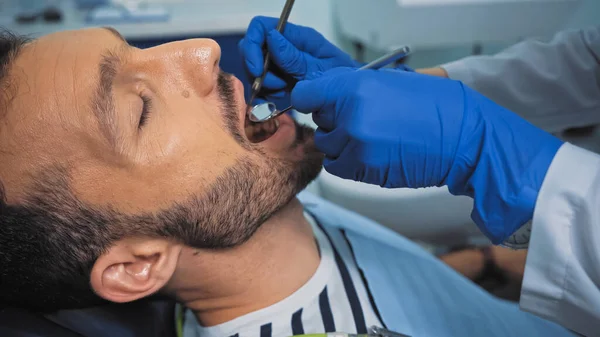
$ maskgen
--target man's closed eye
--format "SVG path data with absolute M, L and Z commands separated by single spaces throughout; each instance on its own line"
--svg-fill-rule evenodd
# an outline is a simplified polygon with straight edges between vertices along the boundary
M 150 116 L 151 111 L 152 107 L 152 101 L 150 97 L 145 95 L 141 95 L 140 97 L 141 97 L 143 104 L 138 125 L 138 129 L 140 129 L 144 127 L 147 123 Z

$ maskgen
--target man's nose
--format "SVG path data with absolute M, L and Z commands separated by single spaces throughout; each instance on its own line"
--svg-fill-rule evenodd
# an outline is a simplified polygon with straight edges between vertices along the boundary
M 166 44 L 153 48 L 156 53 L 154 56 L 158 55 L 166 69 L 169 71 L 171 76 L 175 76 L 180 80 L 184 80 L 187 85 L 192 85 L 200 94 L 210 92 L 216 83 L 217 76 L 219 71 L 219 64 L 221 53 L 220 47 L 213 39 L 188 39 L 190 40 L 179 41 Z

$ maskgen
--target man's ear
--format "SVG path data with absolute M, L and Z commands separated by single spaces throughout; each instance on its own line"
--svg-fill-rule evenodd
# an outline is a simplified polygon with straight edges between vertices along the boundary
M 91 286 L 100 297 L 113 302 L 121 303 L 133 301 L 146 297 L 158 291 L 168 283 L 175 271 L 183 245 L 160 239 L 145 239 L 139 238 L 120 240 L 108 249 L 108 251 L 99 257 L 92 268 L 91 277 Z

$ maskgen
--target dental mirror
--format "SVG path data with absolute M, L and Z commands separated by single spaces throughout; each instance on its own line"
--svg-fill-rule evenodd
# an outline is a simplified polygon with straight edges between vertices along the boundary
M 276 105 L 271 102 L 265 102 L 256 105 L 249 109 L 249 120 L 256 123 L 260 122 L 264 122 L 280 115 L 281 114 L 291 110 L 291 106 L 285 109 L 281 110 L 277 110 Z

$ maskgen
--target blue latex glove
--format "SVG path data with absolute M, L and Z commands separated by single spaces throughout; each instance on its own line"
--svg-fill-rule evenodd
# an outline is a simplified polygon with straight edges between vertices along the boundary
M 245 65 L 249 74 L 251 81 L 262 75 L 264 59 L 262 49 L 265 43 L 271 55 L 271 61 L 284 72 L 276 75 L 272 70 L 267 73 L 263 86 L 263 91 L 267 99 L 280 98 L 285 96 L 297 80 L 303 80 L 309 77 L 312 73 L 325 71 L 339 66 L 355 67 L 360 65 L 349 56 L 332 44 L 314 29 L 287 23 L 282 36 L 276 29 L 278 18 L 257 16 L 250 22 L 246 35 L 239 43 L 239 49 L 244 59 Z
M 316 147 L 326 154 L 325 170 L 340 177 L 391 188 L 404 187 L 412 188 L 448 185 L 450 192 L 456 195 L 466 195 L 474 198 L 473 219 L 484 233 L 496 244 L 501 243 L 522 225 L 531 219 L 538 193 L 550 163 L 563 142 L 530 124 L 520 117 L 496 104 L 457 81 L 411 72 L 388 70 L 373 71 L 338 68 L 325 73 L 314 79 L 299 82 L 291 93 L 292 105 L 301 112 L 313 112 L 313 118 L 318 127 L 315 138 Z

